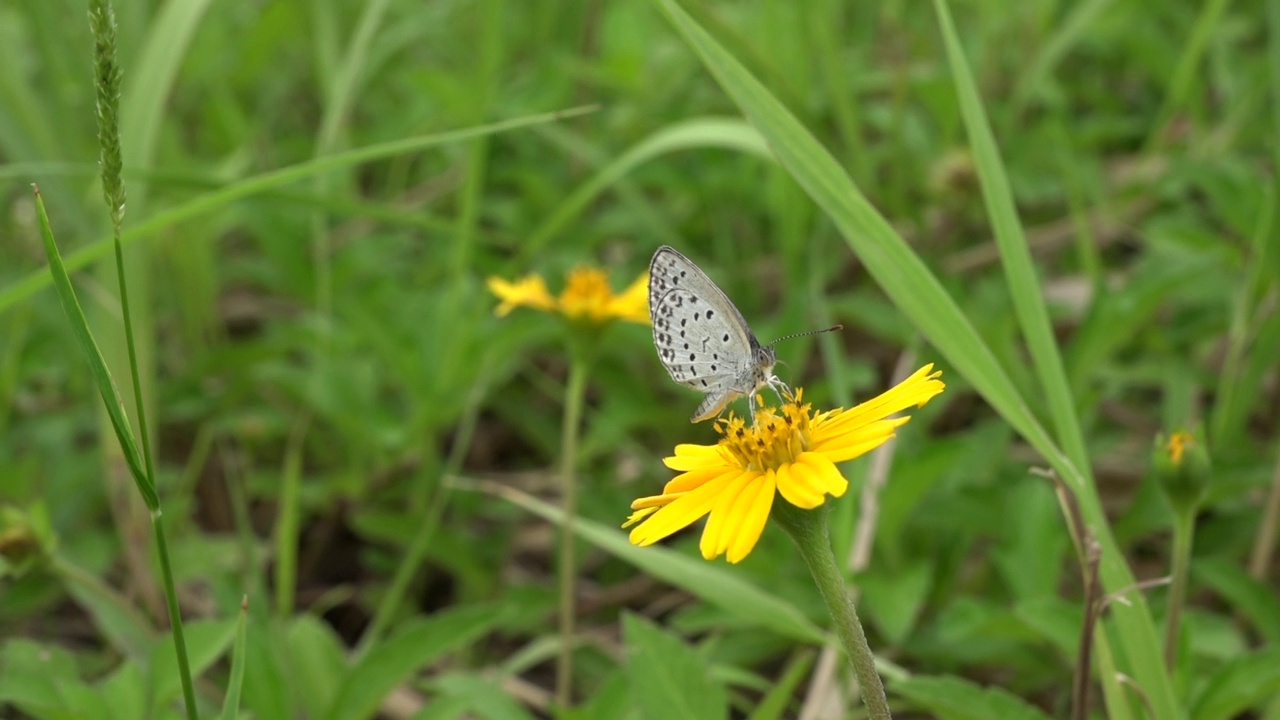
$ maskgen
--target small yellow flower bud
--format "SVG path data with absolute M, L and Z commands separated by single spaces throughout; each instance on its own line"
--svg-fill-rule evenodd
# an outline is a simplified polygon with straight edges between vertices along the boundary
M 1209 456 L 1201 434 L 1199 438 L 1191 432 L 1179 430 L 1166 437 L 1162 434 L 1156 437 L 1152 458 L 1152 470 L 1175 512 L 1193 511 L 1201 501 L 1208 487 L 1212 472 Z

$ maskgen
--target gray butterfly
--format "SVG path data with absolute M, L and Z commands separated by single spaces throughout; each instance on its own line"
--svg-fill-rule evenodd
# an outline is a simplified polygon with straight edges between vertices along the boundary
M 655 253 L 650 263 L 649 305 L 654 341 L 661 362 L 676 383 L 704 392 L 705 396 L 692 417 L 691 422 L 698 422 L 718 416 L 728 403 L 742 395 L 748 396 L 752 420 L 755 413 L 755 394 L 767 385 L 781 397 L 788 388 L 772 371 L 777 359 L 772 345 L 762 346 L 741 314 L 722 290 L 688 258 L 669 246 L 662 246 Z

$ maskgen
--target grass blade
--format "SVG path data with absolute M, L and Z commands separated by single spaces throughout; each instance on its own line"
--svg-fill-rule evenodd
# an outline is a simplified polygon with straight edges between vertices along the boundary
M 993 134 L 945 1 L 934 0 L 962 114 L 967 131 L 986 206 L 1002 261 L 1014 308 L 1047 400 L 1060 446 L 1086 479 L 1091 479 L 1091 471 L 1074 405 L 1043 297 L 1043 293 L 1014 202 L 1012 192 Z
M 221 716 L 222 720 L 235 720 L 238 715 L 246 662 L 248 603 L 248 596 L 242 598 L 233 649 L 229 680 Z
M 49 273 L 56 292 L 67 316 L 74 336 L 88 362 L 92 376 L 101 395 L 113 429 L 118 439 L 128 467 L 148 508 L 153 510 L 159 506 L 158 496 L 147 474 L 120 396 L 105 361 L 88 325 L 87 319 L 72 287 L 70 279 L 55 242 L 40 192 L 36 186 L 35 195 L 38 218 L 49 266 Z M 109 242 L 103 244 L 104 249 L 110 249 Z
M 769 143 L 778 159 L 817 204 L 827 213 L 869 272 L 899 309 L 1004 419 L 1038 451 L 1068 485 L 1080 494 L 1086 517 L 1104 547 L 1100 570 L 1109 592 L 1131 587 L 1134 578 L 1111 534 L 1096 494 L 1080 468 L 1062 451 L 1031 412 L 1010 378 L 962 312 L 922 261 L 868 201 L 830 155 L 794 117 L 749 72 L 686 14 L 674 0 L 655 0 L 716 78 Z M 1112 614 L 1125 641 L 1126 656 L 1146 668 L 1146 659 L 1159 659 L 1158 642 L 1145 602 L 1139 594 L 1130 595 L 1132 605 L 1112 604 Z M 1154 683 L 1148 690 L 1157 698 L 1162 714 L 1173 718 L 1171 690 L 1162 669 L 1154 673 L 1140 672 L 1139 680 Z
M 565 110 L 531 115 L 463 129 L 425 135 L 377 144 L 312 160 L 254 176 L 161 212 L 146 219 L 121 235 L 121 242 L 127 245 L 154 234 L 164 229 L 242 199 L 333 169 L 355 165 L 436 146 L 459 142 L 486 134 L 493 134 L 574 117 L 595 111 L 596 106 L 585 106 Z M 42 289 L 50 282 L 50 278 L 40 269 L 0 291 L 0 314 Z M 65 261 L 66 271 L 77 271 L 112 251 L 112 238 L 106 237 L 74 252 Z

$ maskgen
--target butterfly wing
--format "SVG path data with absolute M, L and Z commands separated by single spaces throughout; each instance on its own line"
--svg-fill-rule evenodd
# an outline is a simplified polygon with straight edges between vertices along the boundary
M 676 382 L 707 394 L 694 417 L 695 422 L 715 416 L 734 397 L 751 389 L 739 387 L 743 378 L 749 376 L 759 344 L 743 317 L 724 293 L 690 260 L 672 248 L 663 245 L 655 254 L 650 265 L 649 301 L 654 340 L 660 360 Z

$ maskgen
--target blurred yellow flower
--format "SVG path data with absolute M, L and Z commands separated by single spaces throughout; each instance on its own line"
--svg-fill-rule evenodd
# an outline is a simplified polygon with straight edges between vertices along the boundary
M 487 286 L 501 301 L 494 313 L 503 317 L 517 307 L 526 306 L 549 312 L 558 312 L 569 318 L 603 322 L 616 319 L 645 324 L 650 324 L 647 294 L 648 274 L 643 274 L 620 294 L 615 295 L 610 288 L 606 274 L 598 268 L 583 267 L 573 270 L 568 276 L 565 287 L 558 299 L 551 295 L 542 277 L 532 273 L 514 282 L 495 277 L 488 278 Z
M 921 407 L 945 388 L 930 363 L 890 390 L 851 409 L 813 413 L 810 404 L 802 402 L 802 390 L 779 408 L 766 407 L 757 411 L 752 427 L 732 414 L 715 425 L 722 439 L 714 446 L 682 444 L 664 462 L 670 468 L 682 473 L 667 483 L 661 495 L 641 498 L 631 503 L 633 513 L 622 527 L 640 523 L 630 534 L 630 542 L 643 547 L 652 544 L 710 514 L 699 544 L 703 557 L 710 560 L 724 553 L 732 564 L 744 559 L 757 543 L 773 505 L 775 492 L 792 505 L 806 510 L 822 506 L 827 496 L 840 497 L 849 485 L 835 465 L 864 454 L 888 440 L 910 417 L 887 417 L 912 406 Z

